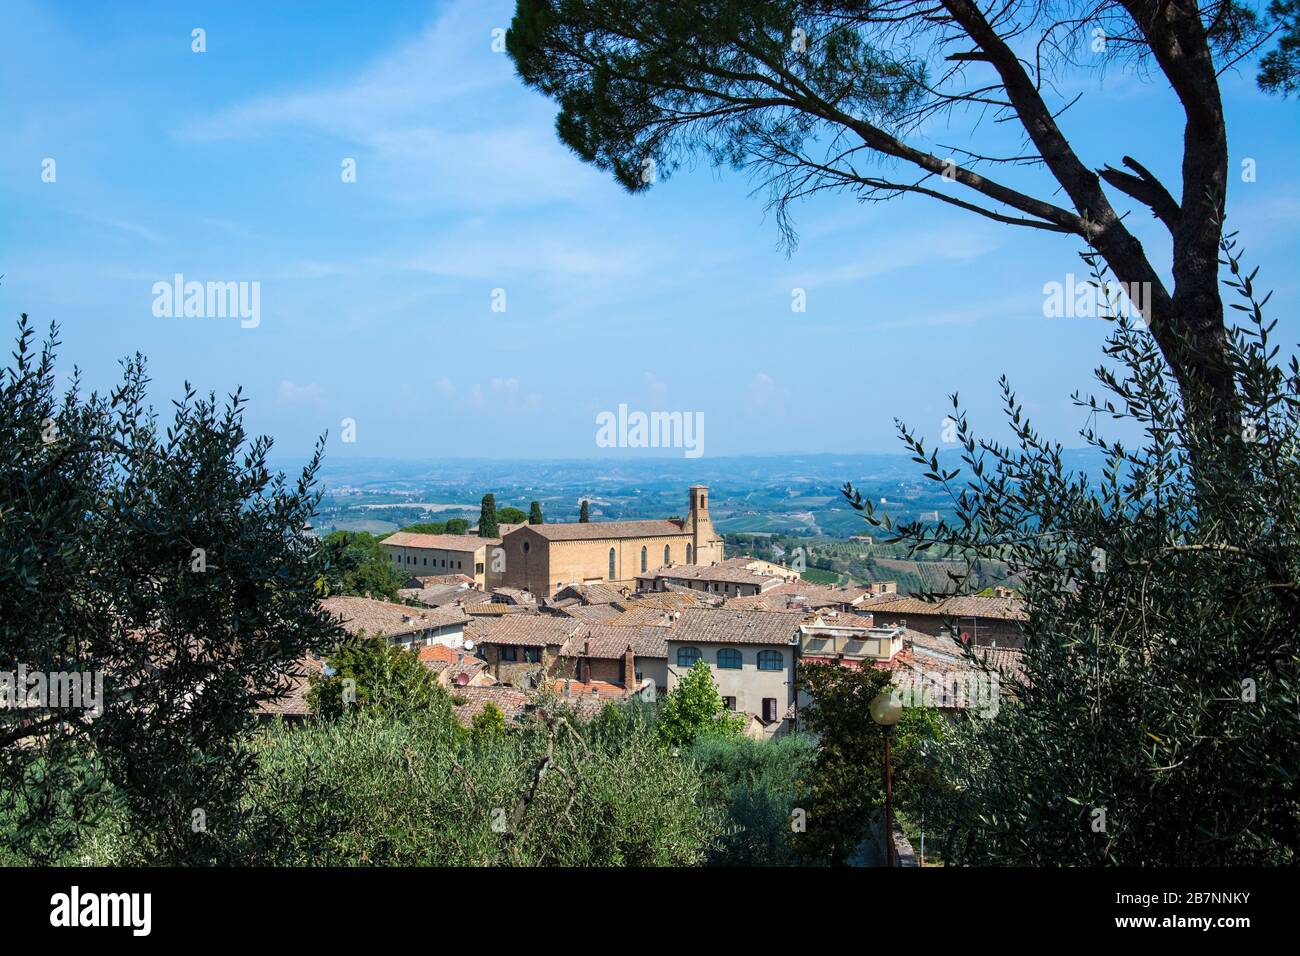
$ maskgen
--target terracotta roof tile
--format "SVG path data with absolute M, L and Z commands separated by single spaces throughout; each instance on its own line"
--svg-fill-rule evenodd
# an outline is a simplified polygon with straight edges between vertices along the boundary
M 259 714 L 269 716 L 304 717 L 308 715 L 307 695 L 310 689 L 310 675 L 323 673 L 323 662 L 312 657 L 308 656 L 295 662 L 286 669 L 278 686 L 287 690 L 284 695 L 275 700 L 259 700 L 256 709 Z
M 470 726 L 473 718 L 482 712 L 486 704 L 492 702 L 503 713 L 507 721 L 511 721 L 524 711 L 529 702 L 528 694 L 510 687 L 498 686 L 483 687 L 465 686 L 451 689 L 453 698 L 462 698 L 466 703 L 453 706 L 456 716 L 460 723 L 466 727 Z
M 554 646 L 561 645 L 582 626 L 581 622 L 570 618 L 538 615 L 507 615 L 497 620 L 492 628 L 472 637 L 481 644 L 501 644 L 519 646 Z
M 796 638 L 803 615 L 796 613 L 723 608 L 690 608 L 684 611 L 672 633 L 666 636 L 667 641 L 697 643 L 736 643 L 782 645 L 789 644 Z
M 466 618 L 460 609 L 453 607 L 434 609 L 411 606 L 359 597 L 338 596 L 322 599 L 319 604 L 327 611 L 342 618 L 343 625 L 350 634 L 357 635 L 363 632 L 371 636 L 383 635 L 394 637 L 464 622 Z
M 476 551 L 485 545 L 496 546 L 501 544 L 500 538 L 481 538 L 476 535 L 427 534 L 411 532 L 396 532 L 383 540 L 380 544 L 416 548 L 433 549 L 469 553 Z
M 672 632 L 669 628 L 650 626 L 633 627 L 605 625 L 585 626 L 572 636 L 561 653 L 565 656 L 577 656 L 587 653 L 590 657 L 598 659 L 621 659 L 630 644 L 636 658 L 667 658 L 667 638 Z
M 528 527 L 533 531 L 550 541 L 616 539 L 681 535 L 685 532 L 682 521 L 659 519 L 655 520 L 636 520 L 597 522 L 580 522 L 534 525 Z
M 608 603 L 598 605 L 577 605 L 565 608 L 564 613 L 573 618 L 588 623 L 606 623 L 619 617 L 623 612 Z

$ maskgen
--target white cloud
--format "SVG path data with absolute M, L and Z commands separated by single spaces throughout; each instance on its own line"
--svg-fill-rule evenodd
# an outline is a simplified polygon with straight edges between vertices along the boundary
M 247 139 L 300 130 L 340 139 L 340 160 L 347 155 L 357 160 L 357 180 L 407 208 L 414 202 L 458 209 L 547 204 L 591 196 L 599 182 L 612 192 L 608 179 L 584 165 L 558 142 L 553 129 L 554 106 L 538 94 L 519 96 L 520 86 L 508 56 L 490 50 L 491 30 L 510 14 L 485 10 L 482 3 L 465 1 L 448 5 L 432 24 L 405 43 L 345 79 L 311 88 L 260 95 L 189 123 L 176 132 L 181 140 L 205 142 Z
M 322 403 L 323 397 L 321 386 L 315 383 L 304 385 L 299 385 L 287 379 L 282 379 L 279 384 L 277 399 L 280 404 L 291 406 L 317 406 Z
M 968 261 L 995 251 L 998 245 L 991 240 L 988 231 L 974 228 L 958 229 L 952 228 L 904 236 L 892 235 L 879 237 L 865 248 L 859 247 L 853 250 L 853 258 L 842 264 L 799 274 L 783 283 L 781 287 L 821 288 L 832 285 L 859 282 L 918 266 L 932 266 L 945 261 Z

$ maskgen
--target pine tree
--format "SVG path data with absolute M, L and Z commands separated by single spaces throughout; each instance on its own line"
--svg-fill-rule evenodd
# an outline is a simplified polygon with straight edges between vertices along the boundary
M 580 509 L 579 522 L 582 523 L 587 523 L 590 521 L 589 510 L 589 505 L 588 501 L 584 499 L 581 503 Z
M 496 511 L 495 496 L 491 493 L 487 493 L 482 498 L 479 525 L 479 537 L 494 538 L 498 536 L 499 529 Z
M 535 500 L 531 502 L 530 511 L 528 518 L 528 523 L 534 525 L 539 525 L 544 523 L 544 517 L 542 513 L 541 507 L 539 502 Z

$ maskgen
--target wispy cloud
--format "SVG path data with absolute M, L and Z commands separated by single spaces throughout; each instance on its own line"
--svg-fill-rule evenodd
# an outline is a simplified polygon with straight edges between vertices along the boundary
M 539 96 L 522 96 L 508 57 L 491 49 L 491 29 L 502 25 L 477 2 L 452 3 L 419 35 L 349 77 L 317 87 L 263 94 L 188 123 L 175 132 L 178 139 L 199 143 L 256 138 L 299 130 L 340 140 L 340 158 L 355 158 L 357 182 L 367 184 L 394 201 L 458 208 L 537 205 L 584 198 L 605 178 L 585 167 L 556 141 L 552 126 L 554 107 Z
M 856 248 L 852 259 L 833 266 L 794 274 L 789 280 L 791 285 L 811 289 L 846 283 L 856 283 L 918 266 L 933 267 L 936 263 L 946 261 L 968 261 L 997 251 L 997 244 L 986 231 L 974 229 L 947 229 L 904 236 L 888 235 Z
M 291 407 L 312 406 L 318 406 L 322 404 L 323 396 L 321 386 L 315 383 L 304 385 L 299 385 L 287 379 L 280 380 L 277 395 L 277 401 L 282 405 Z

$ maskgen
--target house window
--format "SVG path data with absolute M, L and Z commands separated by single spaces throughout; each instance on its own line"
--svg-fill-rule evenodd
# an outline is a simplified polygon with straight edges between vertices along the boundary
M 428 561 L 427 556 L 426 558 L 424 558 L 423 563 L 426 567 L 428 563 Z
M 517 661 L 517 648 L 510 646 L 503 646 L 500 650 L 500 660 L 504 662 L 513 662 Z
M 740 652 L 733 648 L 723 648 L 718 651 L 717 656 L 717 665 L 719 669 L 742 669 L 742 656 Z
M 536 647 L 527 647 L 523 649 L 523 661 L 530 663 L 539 663 L 541 659 L 541 649 Z
M 522 549 L 525 554 L 529 553 L 530 548 L 530 544 L 526 539 L 522 544 Z
M 475 569 L 476 573 L 482 573 L 484 570 L 484 565 L 481 561 L 475 564 Z
M 686 546 L 686 564 L 693 564 L 693 550 L 692 545 L 688 543 Z
M 760 671 L 780 671 L 784 669 L 784 661 L 781 653 L 774 650 L 763 650 L 758 653 L 757 658 L 757 666 Z
M 737 705 L 737 700 L 735 696 L 724 696 L 722 699 L 727 710 L 735 712 Z
M 608 555 L 608 578 L 612 581 L 615 577 L 615 548 L 610 548 Z
M 665 545 L 664 549 L 663 560 L 663 564 L 665 567 L 671 565 L 670 549 L 670 545 Z
M 765 723 L 774 723 L 777 719 L 777 700 L 774 698 L 763 698 L 762 703 L 762 718 Z
M 647 548 L 643 545 L 640 555 L 640 569 L 641 573 L 646 573 L 647 569 Z
M 683 668 L 691 668 L 702 656 L 700 649 L 693 647 L 679 647 L 677 653 L 677 666 Z

